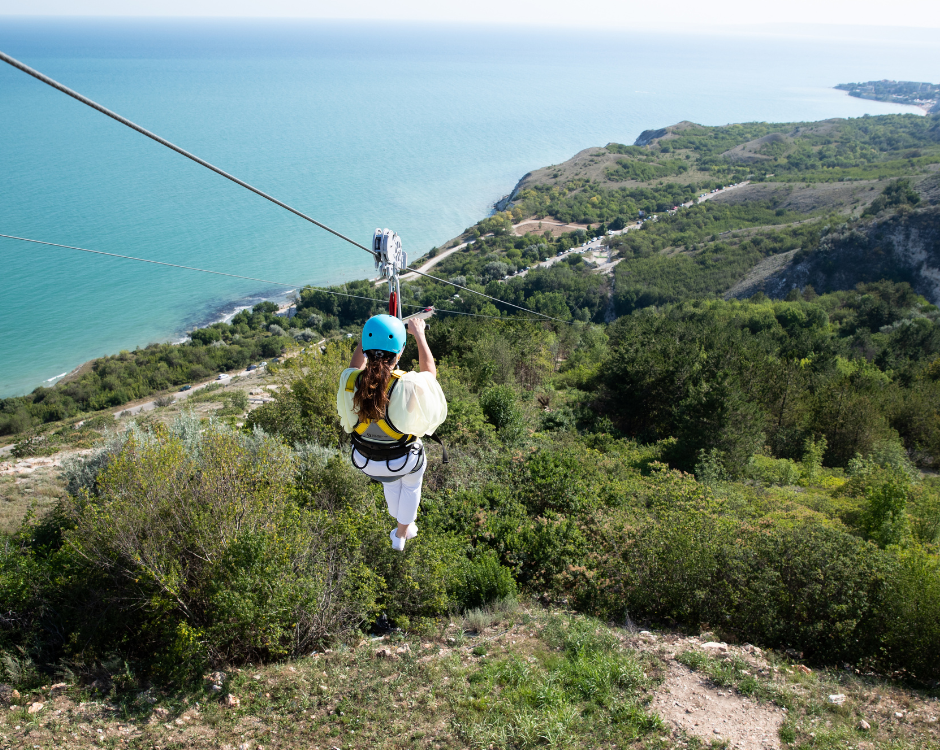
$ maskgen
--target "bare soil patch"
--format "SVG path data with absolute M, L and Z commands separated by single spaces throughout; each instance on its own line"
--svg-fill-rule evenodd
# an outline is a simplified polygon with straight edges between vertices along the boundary
M 735 190 L 716 195 L 713 200 L 730 205 L 738 205 L 756 201 L 775 200 L 779 201 L 779 208 L 802 213 L 810 213 L 821 210 L 854 210 L 861 212 L 879 195 L 883 186 L 876 181 L 860 181 L 843 183 L 819 183 L 808 186 L 803 183 L 752 183 Z
M 699 737 L 707 743 L 712 741 L 727 742 L 730 747 L 742 750 L 761 750 L 781 747 L 778 734 L 786 713 L 779 707 L 758 702 L 729 690 L 720 689 L 705 678 L 680 664 L 670 663 L 665 681 L 651 704 L 653 709 L 668 725 L 687 734 Z

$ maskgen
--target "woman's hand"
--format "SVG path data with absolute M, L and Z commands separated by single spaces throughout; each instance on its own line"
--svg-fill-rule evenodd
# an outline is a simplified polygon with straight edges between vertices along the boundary
M 362 349 L 361 339 L 351 359 L 349 367 L 355 369 L 364 369 L 366 362 L 366 357 Z
M 426 328 L 426 324 L 425 320 L 417 317 L 409 319 L 409 320 L 406 326 L 406 331 L 416 338 L 422 337 Z
M 418 349 L 419 363 L 419 370 L 422 372 L 428 372 L 436 376 L 436 366 L 428 344 L 424 335 L 426 324 L 425 320 L 416 317 L 409 320 L 407 326 L 407 331 L 415 337 Z

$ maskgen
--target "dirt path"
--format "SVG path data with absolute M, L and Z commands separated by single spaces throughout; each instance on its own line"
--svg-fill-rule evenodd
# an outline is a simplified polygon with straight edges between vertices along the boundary
M 758 703 L 733 691 L 716 687 L 708 679 L 680 664 L 672 662 L 669 666 L 666 679 L 651 703 L 651 708 L 672 728 L 701 738 L 707 743 L 714 741 L 727 742 L 730 747 L 742 750 L 765 750 L 769 748 L 780 748 L 779 729 L 786 715 L 782 708 L 766 703 Z
M 567 224 L 547 219 L 531 219 L 525 220 L 513 226 L 514 231 L 517 236 L 522 236 L 526 233 L 525 226 L 534 224 L 543 229 L 548 229 L 552 231 L 553 236 L 558 236 L 564 233 L 579 230 L 587 230 L 587 224 Z

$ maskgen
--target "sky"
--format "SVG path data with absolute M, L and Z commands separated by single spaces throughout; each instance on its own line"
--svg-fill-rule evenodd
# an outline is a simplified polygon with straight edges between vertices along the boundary
M 761 26 L 767 24 L 808 24 L 940 28 L 940 3 L 935 0 L 829 0 L 789 0 L 785 3 L 754 2 L 750 0 L 672 0 L 661 4 L 631 0 L 478 0 L 463 2 L 432 0 L 358 0 L 342 3 L 331 0 L 53 0 L 0 0 L 0 16 L 84 16 L 249 17 L 381 20 L 592 27 L 607 29 L 628 28 L 692 29 Z

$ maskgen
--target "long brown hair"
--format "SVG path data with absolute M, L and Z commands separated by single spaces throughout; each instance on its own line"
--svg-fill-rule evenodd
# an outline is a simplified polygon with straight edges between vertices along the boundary
M 386 390 L 392 373 L 392 365 L 396 354 L 379 350 L 366 351 L 367 361 L 365 369 L 359 377 L 353 400 L 355 410 L 361 419 L 375 421 L 384 417 L 389 400 Z

